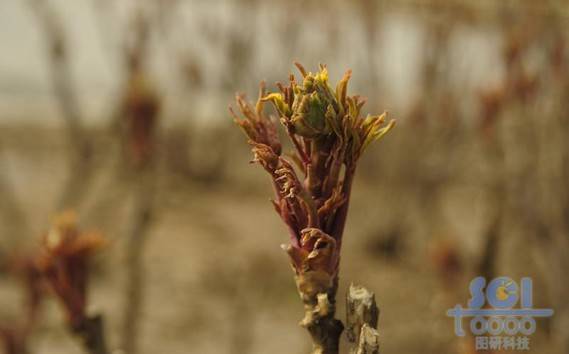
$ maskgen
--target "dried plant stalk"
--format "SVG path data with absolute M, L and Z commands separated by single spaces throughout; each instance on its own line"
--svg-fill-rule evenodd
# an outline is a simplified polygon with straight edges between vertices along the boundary
M 360 114 L 365 101 L 359 96 L 348 96 L 347 87 L 352 71 L 347 71 L 334 90 L 329 85 L 327 68 L 322 65 L 316 74 L 310 73 L 301 65 L 296 63 L 302 77 L 302 83 L 297 83 L 294 76 L 290 75 L 288 87 L 277 83 L 280 92 L 267 94 L 263 83 L 255 108 L 239 95 L 235 99 L 244 118 L 240 117 L 230 108 L 236 122 L 246 133 L 256 161 L 271 175 L 275 192 L 274 207 L 287 226 L 290 234 L 290 243 L 282 248 L 289 254 L 298 290 L 305 307 L 305 316 L 301 323 L 311 334 L 313 345 L 313 353 L 332 354 L 338 353 L 339 339 L 343 329 L 341 321 L 335 319 L 335 301 L 337 289 L 341 243 L 348 210 L 352 184 L 359 158 L 372 141 L 380 139 L 394 126 L 394 121 L 385 124 L 386 114 L 362 118 Z M 267 102 L 272 102 L 295 151 L 287 158 L 282 155 L 282 146 L 279 140 L 275 120 L 265 115 L 263 106 Z
M 362 326 L 359 340 L 357 348 L 352 353 L 359 354 L 379 354 L 379 334 L 376 329 L 372 328 L 367 323 Z
M 346 299 L 346 329 L 348 340 L 353 343 L 358 343 L 362 326 L 366 323 L 373 328 L 377 328 L 377 325 L 379 313 L 376 303 L 374 293 L 363 287 L 351 284 Z
M 346 299 L 346 329 L 348 341 L 352 344 L 352 353 L 357 354 L 375 354 L 379 353 L 379 336 L 377 330 L 377 326 L 379 314 L 379 310 L 376 304 L 374 293 L 361 286 L 356 286 L 351 284 Z

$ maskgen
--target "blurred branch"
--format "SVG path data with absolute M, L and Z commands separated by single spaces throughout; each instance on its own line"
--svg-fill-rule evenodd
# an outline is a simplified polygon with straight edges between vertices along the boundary
M 0 203 L 0 215 L 4 220 L 3 225 L 7 225 L 6 235 L 9 235 L 11 243 L 13 241 L 17 246 L 23 239 L 29 235 L 26 215 L 14 192 L 13 187 L 9 186 L 5 172 L 1 172 L 0 175 L 0 194 L 2 197 Z
M 154 202 L 156 182 L 156 134 L 157 122 L 161 101 L 153 85 L 149 82 L 145 68 L 146 48 L 149 35 L 149 20 L 137 12 L 133 23 L 134 43 L 126 50 L 126 59 L 128 71 L 128 78 L 125 89 L 121 110 L 121 114 L 123 129 L 124 154 L 134 185 L 134 207 L 131 230 L 127 236 L 126 263 L 127 278 L 124 310 L 122 348 L 128 354 L 134 354 L 138 353 L 137 342 L 140 320 L 140 309 L 143 303 L 144 287 L 144 278 L 143 255 L 149 229 L 154 213 Z
M 36 326 L 45 294 L 45 290 L 41 281 L 41 275 L 33 257 L 27 255 L 23 256 L 20 255 L 8 260 L 2 260 L 2 264 L 0 264 L 0 270 L 16 275 L 19 279 L 24 291 L 24 307 L 23 316 L 17 321 L 4 322 L 0 324 L 0 341 L 2 341 L 5 354 L 25 354 L 29 353 L 28 344 L 32 331 Z
M 386 7 L 400 9 L 407 9 L 419 15 L 436 15 L 443 11 L 450 11 L 458 18 L 469 21 L 493 21 L 498 19 L 505 13 L 520 14 L 524 12 L 531 14 L 533 18 L 555 18 L 565 21 L 569 20 L 569 9 L 563 0 L 549 0 L 543 1 L 523 0 L 505 1 L 483 0 L 475 1 L 453 0 L 433 0 L 429 1 L 415 0 L 399 0 L 385 2 Z
M 27 354 L 30 352 L 27 348 L 26 343 L 20 332 L 7 328 L 0 328 L 0 338 L 2 341 L 3 354 Z
M 76 208 L 84 194 L 92 173 L 92 147 L 84 130 L 81 114 L 79 101 L 73 86 L 67 47 L 62 26 L 54 11 L 45 0 L 28 0 L 41 26 L 48 45 L 48 50 L 51 78 L 56 97 L 59 103 L 67 131 L 67 137 L 70 144 L 70 172 L 66 186 L 59 202 L 58 209 Z
M 136 176 L 135 187 L 135 202 L 132 228 L 128 235 L 126 253 L 126 281 L 125 304 L 122 327 L 123 328 L 122 343 L 122 349 L 128 354 L 133 354 L 138 352 L 137 339 L 139 331 L 140 319 L 140 310 L 143 304 L 145 283 L 144 278 L 145 270 L 143 264 L 143 253 L 153 216 L 153 204 L 155 183 L 152 171 Z
M 104 329 L 102 316 L 96 315 L 97 316 L 88 317 L 82 322 L 81 327 L 75 328 L 73 329 L 74 333 L 80 337 L 82 341 L 84 346 L 89 354 L 108 354 L 109 352 L 106 345 L 104 333 Z

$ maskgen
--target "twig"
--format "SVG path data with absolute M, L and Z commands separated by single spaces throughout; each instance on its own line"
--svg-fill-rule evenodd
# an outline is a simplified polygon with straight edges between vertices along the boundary
M 385 125 L 385 114 L 363 118 L 360 111 L 366 101 L 357 96 L 347 96 L 347 87 L 351 74 L 350 69 L 346 72 L 334 92 L 328 82 L 328 70 L 322 65 L 316 74 L 308 73 L 301 64 L 295 63 L 303 77 L 303 85 L 298 85 L 291 74 L 289 87 L 278 84 L 279 93 L 271 93 L 263 97 L 264 88 L 261 84 L 261 95 L 254 109 L 239 94 L 236 99 L 244 118 L 240 118 L 230 109 L 235 121 L 247 135 L 256 161 L 270 174 L 276 193 L 273 205 L 289 229 L 291 236 L 290 244 L 282 246 L 290 257 L 299 294 L 304 304 L 305 316 L 300 324 L 309 331 L 313 344 L 313 354 L 338 354 L 340 336 L 344 328 L 342 322 L 334 318 L 335 314 L 341 244 L 357 161 L 370 143 L 383 137 L 394 125 L 394 120 Z M 282 148 L 274 121 L 263 114 L 263 103 L 271 101 L 279 114 L 280 120 L 297 151 L 303 176 L 299 176 L 292 163 L 281 155 Z M 343 169 L 343 179 L 338 178 Z
M 336 306 L 335 301 L 335 294 L 337 287 L 337 281 L 329 293 L 319 293 L 307 297 L 305 292 L 299 291 L 304 302 L 305 316 L 301 322 L 300 325 L 308 330 L 311 336 L 313 345 L 312 354 L 337 354 L 339 349 L 339 343 L 341 334 L 344 329 L 342 322 L 334 318 Z
M 377 329 L 379 310 L 376 304 L 374 293 L 363 287 L 351 284 L 346 299 L 346 332 L 348 340 L 352 345 L 351 353 L 356 354 L 379 354 L 379 336 Z
M 136 339 L 138 334 L 140 311 L 144 298 L 144 269 L 142 260 L 144 248 L 147 239 L 149 227 L 152 221 L 153 207 L 153 191 L 154 187 L 153 174 L 149 172 L 145 175 L 141 175 L 137 186 L 133 226 L 128 238 L 126 261 L 127 282 L 125 296 L 125 310 L 123 320 L 123 338 L 122 349 L 128 354 L 132 354 L 137 352 L 137 343 Z
M 360 337 L 357 348 L 355 351 L 355 354 L 379 354 L 379 334 L 377 330 L 371 327 L 367 323 L 362 326 Z
M 74 91 L 68 56 L 68 50 L 61 24 L 54 12 L 44 0 L 30 0 L 31 6 L 37 16 L 48 43 L 51 80 L 56 97 L 60 105 L 61 111 L 67 131 L 67 138 L 70 144 L 69 167 L 69 173 L 67 185 L 59 201 L 58 210 L 64 210 L 70 208 L 75 209 L 85 195 L 86 188 L 92 176 L 92 147 L 88 139 L 83 126 L 79 100 Z
M 13 242 L 17 246 L 24 238 L 29 236 L 29 229 L 25 212 L 24 212 L 18 199 L 14 192 L 13 187 L 6 180 L 5 173 L 0 173 L 0 194 L 2 197 L 2 201 L 0 204 L 0 218 L 3 219 L 3 225 L 7 226 L 8 230 L 5 230 L 6 235 L 11 235 L 10 242 Z
M 140 310 L 143 302 L 144 279 L 143 254 L 150 224 L 152 223 L 155 186 L 156 127 L 160 106 L 160 100 L 152 85 L 147 80 L 147 72 L 144 66 L 145 50 L 149 31 L 147 19 L 139 13 L 134 24 L 135 37 L 135 43 L 127 54 L 127 60 L 129 67 L 129 76 L 123 99 L 121 114 L 125 124 L 124 138 L 126 157 L 131 168 L 130 174 L 134 180 L 134 196 L 135 200 L 133 222 L 132 228 L 128 236 L 126 261 L 127 277 L 125 304 L 123 323 L 123 338 L 122 348 L 128 354 L 133 354 L 137 353 L 136 339 L 138 334 Z

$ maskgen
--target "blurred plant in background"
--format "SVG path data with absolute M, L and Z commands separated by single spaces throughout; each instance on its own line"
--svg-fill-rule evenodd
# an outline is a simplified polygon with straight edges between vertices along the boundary
M 6 267 L 9 272 L 19 278 L 21 285 L 23 289 L 24 307 L 21 312 L 22 316 L 18 320 L 13 322 L 0 324 L 0 337 L 2 340 L 3 351 L 7 354 L 25 354 L 29 353 L 28 342 L 32 331 L 37 324 L 38 317 L 40 316 L 41 305 L 45 294 L 45 288 L 42 283 L 41 278 L 41 272 L 38 267 L 36 258 L 31 255 L 20 255 L 10 259 Z
M 78 228 L 76 215 L 72 212 L 65 212 L 58 216 L 54 222 L 52 227 L 43 240 L 42 252 L 38 260 L 38 268 L 57 298 L 59 298 L 65 313 L 67 324 L 72 332 L 78 336 L 83 342 L 87 351 L 93 354 L 106 354 L 107 350 L 104 336 L 102 319 L 99 315 L 91 316 L 87 314 L 87 289 L 89 282 L 89 260 L 95 253 L 105 246 L 106 242 L 100 233 L 93 232 L 81 233 Z

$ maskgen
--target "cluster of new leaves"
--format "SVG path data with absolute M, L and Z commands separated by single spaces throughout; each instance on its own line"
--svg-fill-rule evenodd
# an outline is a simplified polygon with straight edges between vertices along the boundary
M 313 271 L 326 273 L 329 278 L 337 273 L 341 240 L 347 212 L 352 181 L 358 159 L 371 142 L 379 139 L 394 126 L 394 120 L 384 125 L 386 115 L 361 117 L 361 110 L 365 102 L 361 97 L 347 95 L 347 86 L 352 72 L 347 71 L 334 90 L 329 86 L 327 68 L 322 65 L 316 74 L 307 72 L 300 64 L 296 64 L 302 75 L 302 82 L 298 83 L 292 74 L 287 85 L 277 84 L 280 92 L 267 94 L 262 83 L 258 101 L 254 108 L 238 95 L 236 99 L 244 118 L 240 118 L 231 110 L 235 120 L 248 137 L 255 159 L 272 177 L 276 193 L 275 208 L 288 227 L 291 235 L 291 244 L 286 247 L 297 275 Z M 283 156 L 276 125 L 277 119 L 264 114 L 264 105 L 267 101 L 273 103 L 279 118 L 295 150 L 288 159 Z

